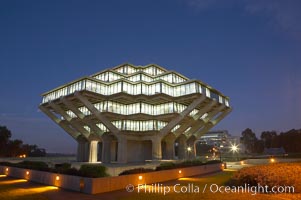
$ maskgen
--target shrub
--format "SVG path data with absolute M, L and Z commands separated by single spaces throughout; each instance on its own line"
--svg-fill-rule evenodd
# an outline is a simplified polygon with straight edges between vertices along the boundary
M 163 170 L 173 169 L 177 167 L 177 165 L 175 163 L 171 162 L 163 162 L 165 163 L 161 163 L 160 165 L 156 167 L 156 171 Z
M 217 164 L 222 162 L 219 160 L 211 160 L 209 161 L 208 161 L 204 164 Z
M 47 163 L 39 161 L 22 161 L 22 162 L 14 164 L 13 165 L 13 166 L 23 168 L 38 170 L 43 171 L 49 171 L 49 167 L 48 167 Z
M 80 172 L 78 172 L 80 171 L 75 168 L 71 168 L 67 169 L 63 169 L 65 170 L 62 172 L 58 172 L 64 174 L 77 176 L 81 176 Z
M 55 171 L 57 171 L 59 173 L 64 173 L 70 170 L 71 168 L 71 164 L 69 163 L 63 163 L 59 164 L 55 164 Z
M 155 171 L 155 170 L 147 168 L 136 168 L 134 169 L 126 170 L 120 173 L 119 176 L 124 175 L 135 174 L 144 173 L 151 172 Z
M 228 185 L 241 186 L 248 184 L 251 186 L 257 186 L 259 183 L 262 187 L 266 185 L 270 188 L 274 186 L 294 186 L 296 192 L 301 192 L 301 165 L 298 163 L 278 163 L 274 164 L 264 165 L 259 166 L 255 166 L 241 169 L 235 173 L 228 183 Z
M 178 164 L 183 167 L 196 166 L 203 165 L 204 163 L 202 161 L 198 160 L 188 160 L 186 161 L 181 162 L 183 163 Z
M 0 162 L 0 165 L 3 166 L 12 166 L 12 163 L 8 162 Z
M 85 164 L 80 167 L 79 174 L 82 176 L 90 177 L 92 178 L 105 177 L 109 175 L 106 172 L 106 167 L 101 165 L 97 165 Z

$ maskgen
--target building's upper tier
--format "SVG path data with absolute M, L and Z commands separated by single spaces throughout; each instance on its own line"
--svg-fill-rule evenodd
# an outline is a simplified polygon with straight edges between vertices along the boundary
M 162 93 L 175 97 L 195 93 L 204 93 L 208 98 L 213 98 L 229 107 L 228 98 L 216 90 L 201 81 L 188 79 L 188 78 L 176 72 L 167 70 L 157 65 L 153 64 L 145 66 L 136 66 L 129 64 L 124 64 L 110 69 L 104 70 L 91 76 L 82 78 L 62 86 L 43 94 L 42 104 L 73 93 L 76 91 L 86 90 L 98 93 L 104 95 L 110 95 L 122 92 L 134 95 L 144 94 L 145 95 L 152 95 Z
M 162 80 L 167 82 L 170 83 L 180 83 L 189 80 L 188 78 L 184 77 L 184 76 L 172 71 L 169 71 L 163 68 L 156 65 L 149 65 L 145 67 L 141 66 L 133 66 L 129 64 L 125 64 L 125 65 L 118 66 L 112 69 L 102 71 L 91 76 L 92 77 L 99 80 L 106 82 L 111 82 L 122 79 L 127 80 L 132 82 L 136 82 L 140 81 L 145 82 L 153 82 L 158 80 Z

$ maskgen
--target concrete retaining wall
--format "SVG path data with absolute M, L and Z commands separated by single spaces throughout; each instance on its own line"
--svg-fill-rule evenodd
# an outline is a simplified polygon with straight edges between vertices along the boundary
M 4 174 L 12 177 L 25 179 L 30 181 L 44 184 L 49 185 L 51 185 L 59 187 L 76 191 L 80 191 L 80 182 L 83 178 L 81 177 L 69 175 L 64 175 L 60 174 L 41 171 L 35 170 L 25 169 L 13 167 L 0 166 L 0 174 Z
M 177 179 L 182 177 L 186 177 L 205 174 L 220 171 L 222 170 L 222 164 L 212 164 L 210 165 L 206 165 L 177 169 L 158 171 L 154 172 L 137 174 L 120 176 L 99 178 L 86 178 L 82 177 L 45 172 L 34 170 L 30 170 L 13 167 L 0 166 L 0 174 L 5 174 L 8 176 L 25 179 L 36 182 L 48 185 L 53 185 L 59 187 L 76 191 L 80 191 L 85 193 L 92 194 L 107 192 L 124 189 L 129 184 L 136 186 L 139 184 L 146 184 L 157 183 L 165 181 Z

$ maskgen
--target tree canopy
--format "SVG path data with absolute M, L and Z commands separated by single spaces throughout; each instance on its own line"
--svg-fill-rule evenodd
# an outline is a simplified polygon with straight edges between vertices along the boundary
M 35 145 L 24 144 L 22 140 L 17 139 L 13 140 L 10 139 L 12 135 L 11 131 L 5 126 L 0 126 L 0 157 L 17 157 L 22 155 L 31 156 L 43 156 L 47 155 L 45 149 L 38 148 L 38 147 L 39 146 Z
M 301 139 L 301 129 L 297 130 L 293 129 L 286 132 L 282 132 L 278 135 L 276 131 L 263 131 L 261 134 L 260 139 L 257 138 L 255 133 L 249 127 L 242 132 L 241 143 L 245 145 L 246 151 L 246 153 L 262 153 L 265 147 L 266 148 L 284 148 L 285 151 L 289 153 L 301 153 L 301 147 L 300 143 Z

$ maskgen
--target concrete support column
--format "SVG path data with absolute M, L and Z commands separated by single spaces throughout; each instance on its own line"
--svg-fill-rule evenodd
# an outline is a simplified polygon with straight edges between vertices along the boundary
M 185 159 L 186 157 L 187 147 L 186 142 L 182 140 L 182 141 L 179 142 L 179 150 L 178 155 L 179 159 Z
M 98 159 L 97 157 L 98 161 L 101 161 L 101 163 L 103 159 L 102 158 L 102 152 L 103 148 L 102 150 L 103 143 L 102 142 L 98 142 L 98 157 L 97 155 Z
M 166 159 L 174 159 L 175 155 L 174 146 L 174 141 L 176 140 L 166 140 Z
M 196 159 L 197 155 L 197 150 L 196 146 L 197 144 L 197 140 L 195 140 L 194 143 L 193 148 L 194 146 L 194 156 Z
M 77 151 L 77 161 L 80 162 L 88 162 L 89 160 L 89 152 L 90 146 L 88 141 L 81 136 L 77 140 L 78 144 Z
M 103 137 L 102 140 L 103 138 L 102 147 L 102 162 L 105 163 L 110 163 L 111 161 L 111 156 L 110 149 L 111 143 L 111 139 L 107 137 Z
M 152 159 L 155 160 L 161 160 L 162 158 L 162 154 L 161 141 L 161 137 L 156 137 L 152 139 Z
M 88 161 L 92 163 L 97 162 L 98 145 L 98 141 L 97 140 L 94 140 L 90 141 L 89 155 L 89 159 Z
M 117 146 L 118 144 L 116 140 L 111 140 L 110 145 L 110 162 L 116 162 L 117 160 L 117 150 L 118 146 Z
M 117 150 L 118 148 L 117 157 L 117 162 L 120 163 L 127 163 L 127 139 L 124 137 L 119 137 L 118 139 L 118 143 Z
M 196 138 L 193 137 L 191 138 L 187 141 L 187 150 L 186 148 L 187 152 L 187 157 L 185 158 L 190 159 L 194 159 L 196 156 L 196 145 L 195 147 Z M 188 151 L 188 147 L 192 148 L 190 149 L 192 150 Z
M 77 161 L 80 162 L 85 162 L 85 145 L 86 145 L 84 141 L 80 141 L 78 142 L 77 153 Z
M 90 146 L 89 142 L 85 142 L 84 151 L 84 162 L 88 162 L 89 160 L 89 156 Z

